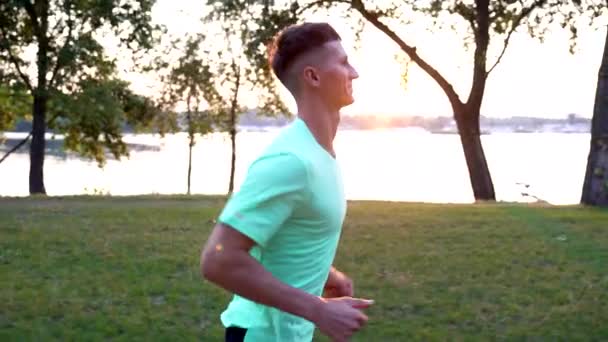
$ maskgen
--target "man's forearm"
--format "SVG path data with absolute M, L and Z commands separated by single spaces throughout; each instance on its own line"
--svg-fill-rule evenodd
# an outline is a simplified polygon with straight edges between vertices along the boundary
M 204 265 L 207 270 L 204 274 L 206 278 L 225 289 L 255 302 L 275 308 L 309 320 L 313 321 L 316 309 L 323 299 L 296 288 L 290 286 L 280 281 L 269 272 L 256 260 L 243 250 L 229 253 L 221 253 L 222 255 L 210 257 L 207 262 L 213 262 L 215 265 Z

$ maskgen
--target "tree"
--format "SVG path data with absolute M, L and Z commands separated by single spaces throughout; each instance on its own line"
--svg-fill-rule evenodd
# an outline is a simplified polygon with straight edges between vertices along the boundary
M 126 123 L 136 127 L 147 127 L 161 115 L 152 101 L 131 92 L 127 83 L 116 78 L 116 61 L 107 56 L 99 38 L 112 34 L 120 40 L 121 45 L 136 54 L 152 47 L 158 27 L 151 25 L 150 14 L 154 0 L 122 1 L 115 0 L 101 1 L 48 0 L 4 0 L 0 4 L 0 77 L 7 88 L 27 92 L 31 96 L 23 102 L 31 101 L 31 110 L 25 118 L 31 115 L 33 126 L 31 133 L 30 156 L 29 189 L 31 194 L 46 194 L 43 174 L 45 151 L 45 132 L 50 128 L 66 134 L 65 147 L 97 160 L 101 165 L 105 160 L 104 150 L 108 149 L 116 158 L 129 153 L 122 139 L 122 128 Z M 10 105 L 2 108 L 3 121 L 14 121 L 19 111 L 6 110 Z M 27 50 L 36 49 L 34 60 L 28 59 Z
M 229 132 L 231 140 L 231 165 L 229 181 L 228 194 L 232 193 L 234 189 L 234 181 L 236 162 L 236 146 L 237 124 L 237 116 L 241 112 L 238 99 L 241 85 L 241 77 L 242 73 L 241 64 L 236 62 L 237 57 L 233 57 L 231 62 L 228 76 L 231 80 L 233 85 L 232 98 L 230 102 L 229 114 Z
M 214 84 L 215 80 L 209 65 L 210 55 L 209 51 L 203 49 L 205 36 L 199 34 L 186 38 L 182 54 L 167 76 L 161 78 L 164 85 L 164 105 L 169 107 L 168 111 L 174 110 L 180 103 L 185 102 L 186 109 L 185 114 L 185 120 L 189 144 L 187 179 L 187 194 L 191 194 L 192 150 L 196 143 L 196 134 L 204 135 L 213 131 L 214 124 L 219 120 L 216 110 L 219 97 Z M 169 64 L 164 61 L 160 64 L 166 68 Z M 174 45 L 180 44 L 179 39 Z M 204 105 L 208 108 L 203 110 Z
M 599 71 L 594 111 L 592 122 L 590 149 L 582 194 L 581 203 L 589 205 L 608 206 L 608 32 L 607 32 L 602 61 Z
M 223 28 L 227 44 L 226 53 L 219 52 L 217 61 L 218 73 L 223 75 L 222 81 L 218 84 L 218 88 L 222 93 L 219 111 L 221 116 L 226 118 L 226 125 L 225 129 L 229 132 L 231 143 L 231 163 L 228 190 L 228 195 L 234 191 L 234 186 L 236 162 L 236 142 L 238 117 L 246 109 L 240 103 L 240 95 L 247 79 L 245 72 L 251 72 L 250 64 L 247 61 L 243 50 L 247 38 L 247 30 L 242 30 L 243 26 L 225 22 Z
M 226 3 L 227 7 L 217 3 L 215 9 L 207 16 L 205 25 L 210 25 L 214 23 L 221 23 L 222 31 L 216 39 L 223 39 L 226 43 L 216 55 L 214 63 L 217 75 L 222 75 L 215 84 L 220 93 L 221 99 L 216 110 L 221 118 L 225 118 L 225 128 L 229 133 L 231 141 L 231 164 L 228 190 L 229 194 L 233 192 L 234 187 L 236 160 L 236 142 L 238 118 L 246 109 L 241 98 L 242 94 L 247 93 L 256 97 L 257 101 L 254 108 L 258 115 L 267 116 L 291 116 L 290 111 L 280 97 L 271 69 L 261 67 L 267 59 L 260 49 L 271 36 L 264 35 L 261 29 L 263 24 L 268 24 L 272 27 L 281 23 L 288 24 L 281 19 L 292 20 L 288 17 L 284 18 L 266 17 L 267 21 L 260 23 L 256 22 L 254 18 L 271 14 L 263 9 L 259 12 L 243 10 L 238 17 L 231 11 L 230 4 Z M 269 33 L 276 32 L 276 28 L 268 31 Z
M 605 6 L 598 0 L 591 1 L 539 0 L 519 0 L 501 1 L 479 0 L 472 1 L 440 0 L 421 1 L 415 0 L 395 1 L 327 0 L 298 1 L 277 3 L 266 1 L 262 4 L 254 1 L 221 1 L 224 5 L 222 10 L 237 18 L 244 12 L 267 12 L 266 16 L 259 16 L 257 32 L 262 39 L 270 37 L 286 24 L 295 22 L 309 11 L 342 8 L 347 16 L 371 24 L 393 41 L 409 58 L 438 84 L 449 100 L 458 129 L 475 200 L 495 200 L 495 191 L 480 137 L 480 111 L 488 77 L 502 59 L 512 36 L 519 28 L 526 27 L 531 35 L 542 39 L 545 32 L 556 23 L 569 28 L 575 38 L 577 32 L 576 19 L 582 17 L 598 18 Z M 474 48 L 470 88 L 464 100 L 454 88 L 453 84 L 410 43 L 399 32 L 407 26 L 407 20 L 412 18 L 412 13 L 421 13 L 429 20 L 428 27 L 439 28 L 449 25 L 462 34 L 465 47 L 471 44 Z M 497 44 L 500 52 L 490 64 L 488 53 L 491 44 Z M 262 45 L 256 52 L 262 55 Z M 260 63 L 259 68 L 268 68 Z M 467 28 L 464 32 L 459 27 Z

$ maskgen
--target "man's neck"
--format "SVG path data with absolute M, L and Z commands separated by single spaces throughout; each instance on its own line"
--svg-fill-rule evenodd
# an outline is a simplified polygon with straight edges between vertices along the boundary
M 335 153 L 333 147 L 333 143 L 339 123 L 340 118 L 340 114 L 338 110 L 330 110 L 325 106 L 312 101 L 301 104 L 298 104 L 298 117 L 304 121 L 319 144 L 333 156 L 335 157 Z

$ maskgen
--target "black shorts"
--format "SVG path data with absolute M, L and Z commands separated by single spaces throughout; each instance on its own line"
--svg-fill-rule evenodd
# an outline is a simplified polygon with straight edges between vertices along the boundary
M 227 327 L 225 333 L 225 342 L 244 342 L 244 339 L 247 332 L 247 329 L 242 328 L 238 327 Z

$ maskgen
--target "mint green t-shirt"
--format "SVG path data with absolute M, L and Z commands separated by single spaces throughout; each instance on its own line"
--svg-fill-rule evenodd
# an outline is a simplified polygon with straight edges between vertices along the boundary
M 316 140 L 304 122 L 298 117 L 291 125 L 283 129 L 262 155 L 251 164 L 241 188 L 229 200 L 218 220 L 245 234 L 258 244 L 249 253 L 280 281 L 317 296 L 321 295 L 334 259 L 346 211 L 346 205 L 341 174 L 336 161 Z M 315 326 L 307 320 L 235 295 L 221 317 L 224 327 L 236 326 L 248 329 L 245 341 L 266 342 L 312 341 Z

